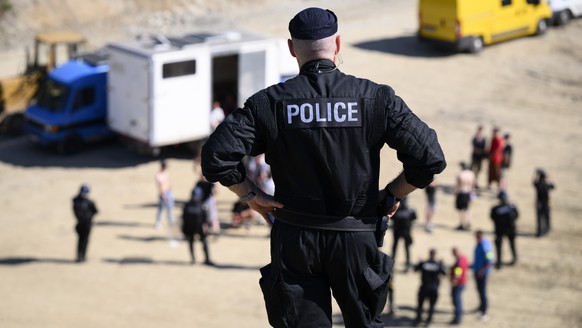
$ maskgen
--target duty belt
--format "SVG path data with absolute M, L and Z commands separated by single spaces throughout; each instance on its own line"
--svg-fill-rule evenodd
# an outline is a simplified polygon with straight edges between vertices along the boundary
M 338 231 L 365 232 L 370 232 L 375 231 L 378 218 L 376 217 L 361 217 L 347 216 L 343 217 L 335 216 L 317 215 L 294 211 L 283 208 L 280 209 L 276 208 L 273 213 L 277 220 L 290 225 L 316 229 Z

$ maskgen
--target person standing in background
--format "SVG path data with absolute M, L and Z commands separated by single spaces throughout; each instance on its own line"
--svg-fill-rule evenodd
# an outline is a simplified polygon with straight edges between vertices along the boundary
M 552 182 L 548 180 L 546 173 L 543 169 L 537 169 L 533 184 L 536 191 L 536 206 L 537 228 L 536 236 L 539 237 L 546 235 L 551 229 L 550 217 L 550 199 L 549 192 L 555 188 L 555 186 Z
M 495 241 L 497 256 L 495 267 L 500 270 L 502 263 L 502 240 L 504 236 L 507 236 L 512 254 L 512 260 L 511 265 L 514 265 L 517 261 L 517 256 L 515 243 L 516 233 L 516 225 L 515 223 L 519 216 L 517 207 L 509 202 L 507 193 L 505 191 L 501 191 L 498 196 L 500 203 L 491 209 L 490 217 L 494 221 Z
M 155 229 L 161 229 L 162 212 L 166 211 L 168 222 L 168 228 L 170 236 L 170 246 L 174 247 L 178 244 L 174 237 L 174 232 L 173 230 L 175 221 L 173 212 L 174 208 L 174 197 L 172 192 L 169 172 L 167 162 L 164 160 L 160 160 L 160 171 L 155 176 L 158 192 L 158 206 L 155 225 Z
M 392 218 L 393 225 L 392 226 L 393 234 L 392 257 L 395 261 L 397 248 L 400 239 L 404 239 L 405 254 L 406 258 L 405 267 L 405 272 L 408 272 L 411 264 L 410 261 L 410 246 L 412 245 L 413 241 L 411 234 L 411 230 L 413 223 L 417 218 L 416 211 L 408 206 L 408 199 L 406 198 L 401 200 L 400 206 L 394 214 Z
M 475 191 L 475 174 L 467 167 L 466 163 L 462 162 L 460 164 L 461 170 L 457 176 L 456 183 L 454 191 L 456 196 L 455 203 L 455 207 L 459 213 L 459 225 L 456 230 L 470 230 L 470 204 Z
M 86 253 L 92 226 L 92 220 L 94 215 L 98 213 L 98 211 L 94 202 L 88 198 L 88 194 L 91 190 L 87 184 L 83 184 L 80 189 L 79 193 L 73 198 L 73 211 L 77 221 L 75 229 L 78 235 L 77 253 L 76 262 L 85 262 L 86 258 Z
M 191 259 L 191 264 L 195 263 L 194 241 L 196 234 L 199 238 L 199 240 L 202 244 L 205 257 L 204 265 L 213 265 L 213 263 L 210 259 L 207 239 L 209 227 L 209 220 L 208 216 L 209 206 L 208 201 L 212 193 L 214 185 L 202 177 L 200 178 L 192 191 L 190 200 L 184 204 L 182 218 L 182 231 L 188 243 Z
M 215 100 L 213 103 L 213 108 L 211 109 L 210 118 L 211 132 L 215 130 L 220 123 L 224 120 L 225 116 L 225 114 L 223 108 L 221 107 L 220 102 Z
M 417 264 L 414 270 L 421 272 L 421 285 L 418 294 L 418 302 L 416 314 L 415 325 L 419 325 L 422 320 L 423 303 L 428 297 L 429 303 L 429 313 L 426 322 L 426 326 L 430 325 L 432 321 L 435 306 L 438 299 L 439 292 L 440 278 L 441 275 L 446 275 L 446 269 L 442 262 L 436 260 L 436 250 L 432 248 L 429 252 L 429 259 L 421 262 Z
M 479 125 L 475 134 L 472 140 L 471 166 L 471 170 L 474 172 L 476 180 L 476 188 L 478 188 L 478 178 L 480 173 L 482 169 L 482 164 L 483 160 L 487 158 L 486 142 L 486 138 L 483 132 L 483 126 Z
M 503 147 L 504 149 L 503 139 L 500 135 L 500 131 L 498 127 L 494 127 L 492 138 L 490 143 L 489 154 L 489 164 L 488 185 L 488 189 L 491 189 L 493 183 L 496 183 L 498 188 L 501 188 L 500 182 L 501 176 L 501 167 L 503 159 Z
M 493 264 L 495 260 L 493 253 L 491 242 L 487 239 L 483 237 L 483 231 L 478 230 L 475 235 L 477 243 L 474 252 L 474 261 L 472 267 L 473 270 L 480 303 L 478 309 L 480 313 L 479 320 L 484 321 L 489 320 L 488 311 L 487 282 Z
M 461 253 L 457 247 L 454 247 L 452 250 L 453 255 L 455 258 L 455 262 L 451 268 L 450 271 L 451 291 L 452 301 L 454 308 L 454 315 L 453 320 L 449 323 L 453 325 L 458 325 L 462 322 L 463 310 L 462 294 L 465 288 L 467 277 L 468 265 L 468 261 L 466 257 Z
M 513 148 L 511 142 L 511 138 L 509 133 L 506 133 L 503 137 L 503 141 L 504 145 L 502 155 L 501 171 L 500 180 L 500 189 L 506 191 L 508 187 L 507 176 L 507 170 L 511 167 L 513 156 Z
M 436 177 L 425 189 L 426 199 L 427 201 L 427 205 L 425 213 L 425 231 L 432 234 L 433 228 L 433 218 L 437 208 L 436 192 L 439 184 Z

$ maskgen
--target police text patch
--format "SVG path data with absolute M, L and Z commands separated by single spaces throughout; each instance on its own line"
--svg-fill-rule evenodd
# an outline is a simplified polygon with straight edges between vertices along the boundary
M 284 127 L 287 129 L 312 128 L 329 127 L 362 127 L 362 122 L 363 100 L 355 98 L 324 98 L 320 99 L 296 99 L 283 101 L 283 109 Z

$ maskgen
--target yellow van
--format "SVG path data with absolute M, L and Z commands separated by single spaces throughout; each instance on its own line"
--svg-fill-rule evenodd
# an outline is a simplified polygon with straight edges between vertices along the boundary
M 546 0 L 419 0 L 419 28 L 418 35 L 421 40 L 428 40 L 452 46 L 458 51 L 480 52 L 485 44 L 486 45 L 507 40 L 518 37 L 545 33 L 552 18 L 552 11 Z

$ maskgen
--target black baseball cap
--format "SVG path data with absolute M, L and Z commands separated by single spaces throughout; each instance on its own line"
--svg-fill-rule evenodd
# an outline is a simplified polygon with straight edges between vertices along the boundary
M 293 17 L 289 23 L 289 31 L 292 38 L 303 40 L 319 40 L 334 35 L 338 29 L 338 20 L 336 15 L 331 10 L 311 7 L 301 11 Z

